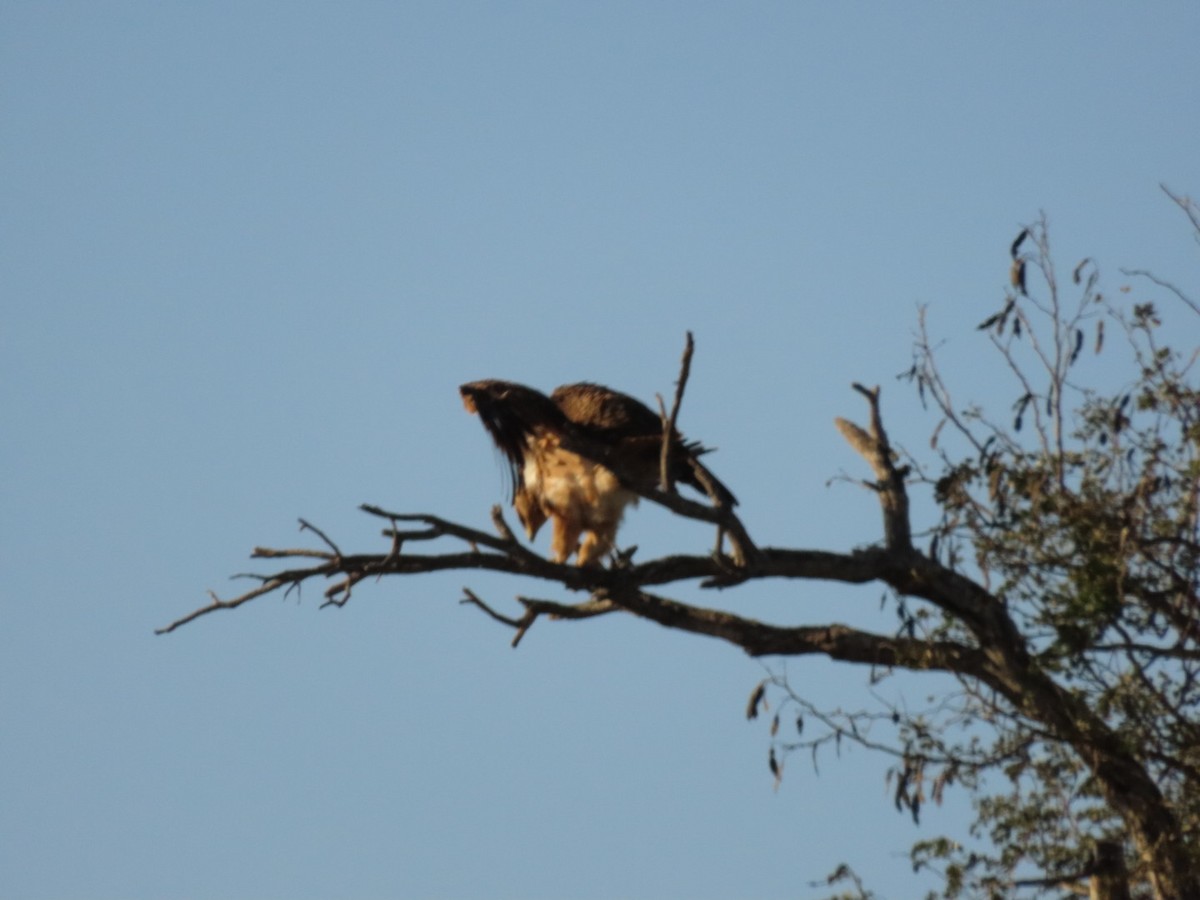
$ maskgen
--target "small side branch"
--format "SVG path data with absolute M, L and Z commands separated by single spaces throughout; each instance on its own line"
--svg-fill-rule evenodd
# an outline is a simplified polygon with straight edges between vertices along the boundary
M 511 645 L 515 649 L 525 634 L 539 616 L 546 615 L 553 619 L 586 619 L 616 611 L 621 608 L 607 600 L 601 599 L 592 599 L 579 604 L 567 604 L 551 601 L 518 596 L 517 600 L 524 608 L 524 614 L 518 619 L 503 615 L 492 608 L 468 588 L 464 588 L 464 597 L 461 603 L 473 605 L 480 609 L 491 618 L 516 630 Z
M 496 611 L 482 600 L 469 588 L 463 587 L 464 596 L 460 603 L 474 605 L 496 621 L 515 629 L 526 627 L 523 621 L 506 616 Z
M 661 440 L 659 488 L 664 495 L 675 496 L 674 483 L 671 472 L 671 454 L 676 439 L 678 417 L 690 372 L 691 361 L 694 353 L 694 338 L 691 331 L 687 331 L 685 344 L 671 410 L 667 412 L 661 394 L 657 398 L 663 427 Z M 755 549 L 739 520 L 733 526 L 723 517 L 717 521 L 717 533 L 713 554 L 722 556 L 726 534 L 732 533 L 734 560 L 738 566 L 744 566 L 748 557 Z M 687 460 L 693 474 L 717 509 L 724 510 L 727 506 L 707 469 L 694 457 Z M 731 511 L 729 517 L 737 520 Z M 673 510 L 683 515 L 688 514 L 677 510 Z
M 660 410 L 663 415 L 663 431 L 660 461 L 660 483 L 663 491 L 669 493 L 673 491 L 673 484 L 670 474 L 670 452 L 676 430 L 678 416 L 690 371 L 691 360 L 694 352 L 694 338 L 690 329 L 686 334 L 685 348 L 681 360 L 679 377 L 677 381 L 672 408 L 668 416 L 662 408 L 662 402 L 660 397 Z
M 261 582 L 258 587 L 229 600 L 223 600 L 213 591 L 208 591 L 211 602 L 207 605 L 198 608 L 163 627 L 155 630 L 155 634 L 160 635 L 167 634 L 200 617 L 216 611 L 234 609 L 261 596 L 274 592 L 282 588 L 286 593 L 310 578 L 331 574 L 336 568 L 336 564 L 331 561 L 325 565 L 304 569 L 287 571 L 266 577 L 256 576 Z
M 506 525 L 499 538 L 488 533 L 452 522 L 435 515 L 420 513 L 400 513 L 390 512 L 374 505 L 363 503 L 359 508 L 369 514 L 389 520 L 394 528 L 384 531 L 385 536 L 392 537 L 398 536 L 402 540 L 431 540 L 442 537 L 454 537 L 474 546 L 479 545 L 502 552 L 509 552 L 514 545 L 520 546 Z M 418 522 L 426 524 L 428 528 L 418 532 L 398 532 L 394 527 L 397 522 Z
M 335 557 L 342 557 L 340 549 L 322 530 L 308 522 L 303 518 L 299 518 L 300 531 L 310 530 L 315 534 L 328 546 Z

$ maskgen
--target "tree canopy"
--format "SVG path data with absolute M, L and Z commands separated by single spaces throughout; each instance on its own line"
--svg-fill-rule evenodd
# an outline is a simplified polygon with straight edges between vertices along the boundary
M 865 668 L 873 679 L 894 670 L 947 673 L 958 686 L 927 711 L 885 707 L 846 712 L 819 709 L 779 673 L 752 690 L 746 715 L 755 719 L 773 702 L 768 765 L 779 779 L 785 756 L 831 743 L 856 742 L 890 756 L 895 807 L 914 816 L 953 787 L 969 791 L 975 812 L 969 833 L 922 841 L 911 850 L 914 866 L 938 872 L 943 896 L 1054 896 L 1090 888 L 1097 897 L 1200 898 L 1200 387 L 1196 379 L 1198 304 L 1174 285 L 1142 271 L 1130 271 L 1111 289 L 1092 259 L 1059 272 L 1044 217 L 1021 230 L 1008 251 L 1012 286 L 977 331 L 1012 381 L 1011 407 L 963 405 L 954 397 L 923 315 L 907 379 L 933 415 L 927 452 L 901 448 L 889 437 L 880 388 L 854 385 L 867 404 L 865 421 L 836 420 L 838 429 L 871 470 L 863 483 L 880 501 L 882 538 L 849 551 L 761 546 L 731 506 L 692 501 L 675 493 L 667 478 L 656 488 L 636 483 L 603 448 L 580 438 L 569 449 L 610 467 L 630 489 L 677 514 L 716 526 L 714 549 L 639 561 L 632 551 L 616 551 L 606 567 L 554 564 L 519 542 L 498 506 L 492 512 L 494 534 L 428 514 L 362 507 L 385 524 L 382 551 L 348 553 L 318 527 L 302 520 L 318 546 L 300 549 L 255 548 L 252 556 L 282 565 L 235 598 L 217 597 L 160 630 L 167 633 L 201 616 L 329 578 L 323 602 L 343 606 L 363 580 L 447 570 L 487 570 L 533 577 L 565 591 L 559 599 L 519 596 L 513 611 L 500 610 L 468 588 L 463 600 L 512 630 L 514 647 L 540 618 L 583 620 L 619 612 L 728 642 L 756 657 L 816 656 Z M 772 624 L 663 593 L 694 579 L 707 589 L 773 578 L 884 585 L 898 621 L 894 631 L 870 631 L 840 623 Z M 1098 353 L 1110 361 L 1111 384 L 1077 381 L 1080 360 Z M 692 354 L 690 334 L 671 410 L 662 409 L 665 436 L 670 434 L 682 403 Z M 938 511 L 931 522 L 913 522 L 911 493 L 926 492 Z M 1200 242 L 1200 215 L 1191 200 L 1167 193 L 1184 212 Z M 829 879 L 870 895 L 845 866 Z

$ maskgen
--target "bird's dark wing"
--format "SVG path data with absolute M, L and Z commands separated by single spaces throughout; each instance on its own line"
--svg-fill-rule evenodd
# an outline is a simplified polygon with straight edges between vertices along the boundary
M 620 449 L 620 456 L 625 462 L 626 474 L 637 478 L 647 486 L 657 486 L 659 478 L 663 421 L 660 415 L 633 397 L 597 384 L 583 382 L 561 386 L 553 391 L 551 398 L 570 422 L 586 430 L 590 436 Z M 726 506 L 736 505 L 736 497 L 697 458 L 709 451 L 697 442 L 689 442 L 676 432 L 672 439 L 671 474 L 674 479 L 707 493 L 696 468 L 702 472 L 720 501 Z
M 582 382 L 558 387 L 550 396 L 568 420 L 591 430 L 596 435 L 615 440 L 628 437 L 662 435 L 661 417 L 635 398 L 597 384 Z

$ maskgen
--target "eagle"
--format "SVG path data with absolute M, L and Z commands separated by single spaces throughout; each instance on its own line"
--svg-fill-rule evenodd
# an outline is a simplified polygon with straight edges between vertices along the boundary
M 553 523 L 550 558 L 563 564 L 576 554 L 578 566 L 598 565 L 611 550 L 626 507 L 637 504 L 638 491 L 659 487 L 664 426 L 661 416 L 633 397 L 594 383 L 584 382 L 559 386 L 549 396 L 525 385 L 499 380 L 482 380 L 461 385 L 460 392 L 466 411 L 477 415 L 510 466 L 513 505 L 531 541 L 548 519 Z M 698 460 L 708 449 L 673 432 L 669 443 L 668 464 L 671 479 L 695 488 L 726 508 L 737 504 L 734 495 Z M 586 447 L 587 457 L 576 451 Z

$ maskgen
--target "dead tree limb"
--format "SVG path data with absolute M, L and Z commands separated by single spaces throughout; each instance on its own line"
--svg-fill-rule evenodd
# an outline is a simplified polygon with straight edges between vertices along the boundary
M 905 466 L 897 466 L 882 421 L 878 390 L 854 385 L 870 404 L 867 429 L 839 418 L 837 427 L 870 467 L 883 515 L 883 541 L 846 553 L 806 549 L 756 548 L 734 510 L 696 503 L 662 489 L 641 489 L 637 493 L 685 517 L 715 524 L 729 533 L 742 551 L 735 565 L 718 555 L 670 555 L 638 563 L 627 560 L 610 568 L 561 565 L 539 556 L 516 538 L 498 509 L 491 512 L 495 534 L 425 513 L 397 513 L 364 503 L 363 512 L 387 521 L 388 549 L 376 554 L 346 554 L 325 533 L 304 521 L 301 527 L 316 534 L 325 549 L 254 549 L 254 559 L 307 560 L 314 564 L 257 576 L 257 586 L 228 600 L 211 593 L 209 602 L 158 630 L 165 634 L 215 611 L 232 609 L 274 592 L 286 593 L 314 580 L 333 581 L 324 591 L 324 605 L 343 606 L 362 579 L 448 571 L 482 570 L 531 577 L 585 596 L 577 603 L 519 597 L 520 615 L 502 614 L 466 588 L 463 600 L 513 631 L 515 647 L 538 618 L 581 620 L 620 611 L 667 627 L 721 639 L 753 656 L 818 654 L 839 661 L 867 666 L 950 672 L 987 687 L 1038 731 L 1075 748 L 1107 803 L 1121 815 L 1160 897 L 1200 897 L 1200 879 L 1190 867 L 1190 854 L 1170 804 L 1135 752 L 1101 717 L 1033 661 L 1027 640 L 1002 603 L 982 585 L 912 548 Z M 766 623 L 722 610 L 681 602 L 649 589 L 691 581 L 718 588 L 764 578 L 886 584 L 896 595 L 924 600 L 963 626 L 957 638 L 928 639 L 877 634 L 837 624 L 802 626 Z M 572 448 L 620 473 L 603 449 L 581 443 Z M 413 553 L 411 547 L 448 541 L 454 545 L 441 552 Z

